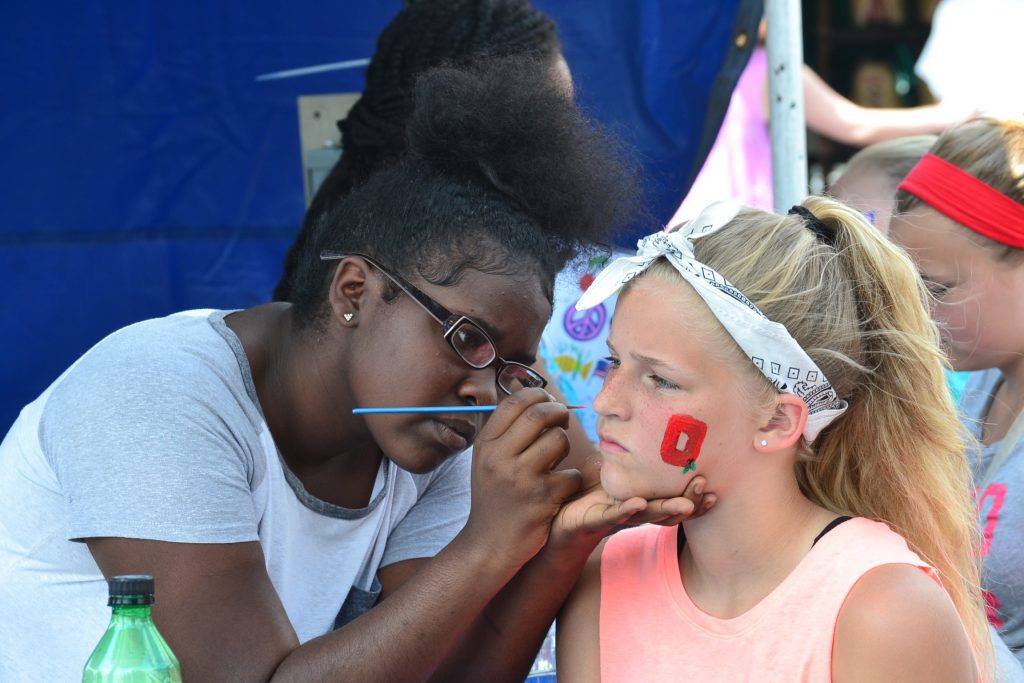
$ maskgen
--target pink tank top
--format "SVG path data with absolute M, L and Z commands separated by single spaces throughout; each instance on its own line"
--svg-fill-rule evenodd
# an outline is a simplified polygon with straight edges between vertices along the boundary
M 887 564 L 911 564 L 934 576 L 932 570 L 909 548 L 903 538 L 881 523 L 862 518 L 852 518 L 826 533 L 779 586 L 748 612 L 731 619 L 720 619 L 703 612 L 690 600 L 679 576 L 676 527 L 645 526 L 615 534 L 606 544 L 601 560 L 600 661 L 603 682 L 648 681 L 658 683 L 676 680 L 715 681 L 830 682 L 833 638 L 839 611 L 853 585 L 870 569 Z

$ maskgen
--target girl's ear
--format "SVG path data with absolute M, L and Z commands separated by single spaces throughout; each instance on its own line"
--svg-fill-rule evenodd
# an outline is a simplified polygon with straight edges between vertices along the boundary
M 795 394 L 783 393 L 778 395 L 774 413 L 770 417 L 768 423 L 760 428 L 755 435 L 754 448 L 759 451 L 766 452 L 775 451 L 790 447 L 797 443 L 803 433 L 808 416 L 808 409 L 806 403 Z
M 370 267 L 366 262 L 356 257 L 350 257 L 342 260 L 335 271 L 328 294 L 328 299 L 333 317 L 344 325 L 350 327 L 358 325 L 358 315 L 361 303 L 367 293 L 367 283 Z

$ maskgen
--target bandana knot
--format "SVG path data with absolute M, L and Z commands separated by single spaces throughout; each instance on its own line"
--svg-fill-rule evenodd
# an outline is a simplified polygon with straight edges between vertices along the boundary
M 596 306 L 646 270 L 659 258 L 666 258 L 699 295 L 719 321 L 759 370 L 780 392 L 794 394 L 807 403 L 809 415 L 803 434 L 809 444 L 829 424 L 847 409 L 847 402 L 841 399 L 824 374 L 782 324 L 771 321 L 758 307 L 716 270 L 696 259 L 693 248 L 695 240 L 714 232 L 731 221 L 743 207 L 734 201 L 714 203 L 693 219 L 671 232 L 659 232 L 640 239 L 636 256 L 616 259 L 601 272 L 576 304 L 577 311 Z

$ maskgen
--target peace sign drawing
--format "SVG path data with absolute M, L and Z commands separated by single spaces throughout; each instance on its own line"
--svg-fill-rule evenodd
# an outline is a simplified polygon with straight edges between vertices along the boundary
M 603 330 L 607 317 L 607 311 L 603 303 L 583 311 L 577 311 L 574 304 L 568 308 L 563 318 L 563 326 L 569 336 L 578 341 L 588 341 L 597 337 Z

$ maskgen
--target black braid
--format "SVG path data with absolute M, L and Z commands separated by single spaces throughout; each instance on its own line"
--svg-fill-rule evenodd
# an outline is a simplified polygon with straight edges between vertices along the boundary
M 410 93 L 417 76 L 427 69 L 448 62 L 458 66 L 484 53 L 499 56 L 530 51 L 553 52 L 557 47 L 553 22 L 524 0 L 433 0 L 411 3 L 397 15 L 380 36 L 377 49 L 367 71 L 367 87 L 345 121 L 338 123 L 342 131 L 342 147 L 345 152 L 357 149 L 380 147 L 393 159 L 404 145 L 404 129 L 411 107 Z

